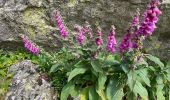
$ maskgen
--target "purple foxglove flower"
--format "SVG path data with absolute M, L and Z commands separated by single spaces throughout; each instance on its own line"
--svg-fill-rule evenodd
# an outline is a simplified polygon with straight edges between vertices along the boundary
M 120 53 L 127 52 L 131 49 L 129 48 L 132 48 L 131 35 L 129 32 L 124 35 L 122 40 L 119 46 L 119 51 Z
M 66 30 L 61 17 L 60 13 L 57 11 L 55 16 L 57 25 L 59 29 L 61 37 L 65 39 L 66 37 L 67 39 L 68 33 Z
M 103 45 L 102 35 L 101 28 L 98 27 L 97 32 L 96 45 L 99 47 Z
M 116 50 L 115 49 L 116 44 L 117 44 L 115 36 L 115 30 L 114 32 L 115 28 L 116 27 L 112 26 L 110 33 L 107 39 L 109 39 L 107 41 L 107 45 L 106 49 L 109 53 L 110 52 L 114 54 Z
M 24 44 L 24 47 L 30 51 L 31 53 L 36 55 L 40 53 L 40 52 L 39 48 L 34 45 L 29 39 L 28 41 L 28 38 L 23 35 L 21 35 L 21 38 Z
M 158 17 L 161 13 L 162 12 L 158 9 L 157 5 L 161 4 L 160 3 L 159 0 L 152 0 L 144 14 L 144 18 L 139 28 L 138 33 L 141 35 L 146 37 L 151 36 L 154 31 L 156 27 L 156 25 L 155 25 L 158 21 Z
M 133 21 L 132 22 L 132 26 L 137 26 L 139 23 L 139 15 L 135 15 Z
M 75 27 L 78 34 L 77 39 L 77 41 L 79 45 L 83 45 L 85 39 L 84 32 L 83 32 L 81 27 L 79 26 L 77 26 Z

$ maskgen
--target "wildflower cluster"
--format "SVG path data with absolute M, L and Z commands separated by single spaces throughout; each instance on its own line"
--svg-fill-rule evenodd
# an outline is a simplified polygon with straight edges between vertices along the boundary
M 103 45 L 102 34 L 101 28 L 99 27 L 98 26 L 97 32 L 97 36 L 96 41 L 95 41 L 97 46 L 100 47 Z
M 146 37 L 151 36 L 156 27 L 156 25 L 155 25 L 158 21 L 158 17 L 161 13 L 161 12 L 157 6 L 161 3 L 160 2 L 159 0 L 152 0 L 150 4 L 149 4 L 147 9 L 144 14 L 144 18 L 139 28 L 138 32 L 136 32 L 136 34 L 141 35 Z
M 114 54 L 116 50 L 115 49 L 116 44 L 117 44 L 115 36 L 115 27 L 113 26 L 112 25 L 109 36 L 107 38 L 108 40 L 106 49 L 108 49 L 106 50 Z
M 57 11 L 55 15 L 56 15 L 55 18 L 56 18 L 56 22 L 60 32 L 61 37 L 65 39 L 68 35 L 68 34 L 67 30 L 66 30 L 63 22 L 61 17 L 60 12 Z
M 29 50 L 32 54 L 36 54 L 35 55 L 40 53 L 40 49 L 33 43 L 28 39 L 29 38 L 23 35 L 22 35 L 20 36 L 24 44 L 24 47 Z

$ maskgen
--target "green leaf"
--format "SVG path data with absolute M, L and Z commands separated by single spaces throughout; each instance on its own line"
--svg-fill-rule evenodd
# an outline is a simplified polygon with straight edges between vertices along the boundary
M 99 90 L 101 90 L 105 89 L 105 83 L 107 79 L 107 76 L 101 73 L 99 75 L 98 81 L 98 85 L 97 85 Z
M 141 78 L 144 83 L 145 81 L 145 85 L 146 83 L 149 87 L 150 85 L 150 79 L 148 77 L 148 73 L 146 68 L 144 69 L 142 69 L 138 70 L 138 74 L 140 78 Z
M 112 98 L 111 100 L 122 100 L 123 96 L 124 96 L 123 89 L 124 88 L 120 88 Z
M 92 86 L 91 88 L 90 86 L 89 93 L 89 100 L 99 100 L 99 95 L 98 95 L 94 86 Z
M 135 85 L 137 74 L 136 75 L 135 71 L 131 71 L 127 74 L 128 78 L 127 83 L 131 91 L 133 91 L 133 89 Z
M 107 87 L 106 91 L 106 95 L 108 99 L 109 100 L 122 100 L 123 96 L 124 96 L 123 91 L 123 87 L 117 82 L 119 81 L 118 78 L 114 78 L 110 79 L 110 80 Z
M 170 100 L 170 88 L 169 90 L 169 100 Z
M 142 98 L 145 100 L 147 100 L 148 97 L 148 93 L 145 87 L 143 87 L 143 85 L 138 81 L 136 81 L 133 91 L 135 95 L 137 92 L 141 97 Z
M 156 57 L 151 55 L 147 55 L 146 57 L 150 60 L 157 64 L 161 67 L 164 67 L 164 65 L 160 60 L 160 59 Z
M 74 96 L 78 95 L 78 90 L 76 90 L 75 85 L 71 82 L 70 82 L 64 86 L 61 92 L 61 100 L 67 100 L 67 99 L 69 95 Z
M 111 55 L 107 56 L 107 59 L 105 61 L 105 65 L 114 65 L 116 62 L 116 64 L 121 63 L 119 61 L 115 60 L 115 55 Z
M 89 67 L 90 65 L 88 61 L 86 60 L 82 60 L 80 61 L 73 66 L 77 67 Z
M 164 86 L 162 77 L 161 76 L 157 76 L 156 80 L 157 82 L 157 86 L 156 87 L 157 91 L 156 89 L 157 100 L 165 100 L 164 93 L 163 95 L 163 90 Z
M 61 66 L 63 65 L 59 63 L 54 65 L 53 65 L 50 70 L 50 73 L 55 72 L 56 72 L 59 66 Z
M 102 100 L 106 100 L 106 96 L 104 91 L 103 91 L 105 88 L 105 83 L 107 79 L 107 76 L 102 73 L 99 74 L 98 82 L 96 90 L 98 94 L 101 98 Z
M 80 67 L 76 68 L 73 70 L 71 72 L 68 78 L 68 82 L 73 78 L 78 75 L 80 74 L 84 74 L 88 69 L 89 68 L 78 68 Z
M 89 94 L 88 95 L 89 91 L 89 87 L 87 87 L 83 89 L 80 95 L 80 100 L 88 100 Z
M 130 70 L 128 65 L 126 64 L 121 64 L 120 66 L 126 74 L 127 73 L 130 71 Z
M 103 72 L 102 68 L 101 64 L 102 65 L 100 61 L 98 60 L 92 60 L 91 63 L 92 66 L 95 71 L 98 72 L 102 73 Z

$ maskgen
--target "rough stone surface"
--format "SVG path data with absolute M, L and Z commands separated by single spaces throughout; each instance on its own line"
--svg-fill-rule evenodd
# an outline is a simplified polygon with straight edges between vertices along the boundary
M 10 46 L 5 44 L 14 44 L 18 43 L 18 37 L 17 39 L 18 34 L 25 34 L 30 37 L 33 41 L 37 43 L 41 46 L 48 48 L 57 48 L 61 46 L 61 43 L 52 35 L 57 33 L 58 34 L 56 26 L 55 28 L 55 23 L 50 17 L 52 10 L 56 9 L 60 10 L 64 20 L 67 24 L 66 26 L 73 30 L 74 24 L 78 24 L 82 25 L 85 21 L 89 21 L 93 28 L 100 24 L 104 31 L 106 36 L 108 32 L 111 25 L 113 24 L 117 27 L 116 34 L 117 37 L 121 37 L 125 33 L 129 23 L 131 22 L 134 14 L 137 8 L 140 8 L 142 13 L 146 7 L 149 0 L 0 0 L 0 48 L 10 48 Z M 156 41 L 157 45 L 160 45 L 159 48 L 154 46 L 152 49 L 148 49 L 148 53 L 149 52 L 153 53 L 153 50 L 159 51 L 159 54 L 155 54 L 161 57 L 166 59 L 170 59 L 170 56 L 162 57 L 162 52 L 166 54 L 169 53 L 169 45 L 163 45 L 166 44 L 170 44 L 169 42 L 170 38 L 163 38 L 169 36 L 170 36 L 170 8 L 170 0 L 162 0 L 163 2 L 160 7 L 164 14 L 160 18 L 159 22 L 157 25 L 158 28 L 153 35 L 155 37 L 153 41 Z M 148 45 L 154 45 L 155 42 L 150 41 Z M 150 47 L 152 46 L 147 46 Z
M 37 71 L 38 66 L 35 65 L 30 62 L 32 61 L 27 60 L 25 61 L 19 62 L 19 63 L 14 65 L 10 67 L 9 72 L 10 73 L 15 73 L 13 81 L 7 94 L 5 100 L 55 100 L 57 99 L 54 94 L 54 92 L 50 84 L 43 78 L 41 78 L 41 76 Z

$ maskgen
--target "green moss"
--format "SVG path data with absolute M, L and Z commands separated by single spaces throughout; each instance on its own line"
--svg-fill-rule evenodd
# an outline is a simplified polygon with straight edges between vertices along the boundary
M 45 16 L 44 14 L 44 10 L 41 8 L 29 8 L 25 10 L 23 14 L 23 22 L 26 24 L 28 24 L 27 30 L 31 36 L 32 35 L 33 35 L 37 33 L 38 32 L 40 34 L 46 34 L 47 32 L 46 25 L 47 27 L 45 20 L 44 21 L 43 16 Z

